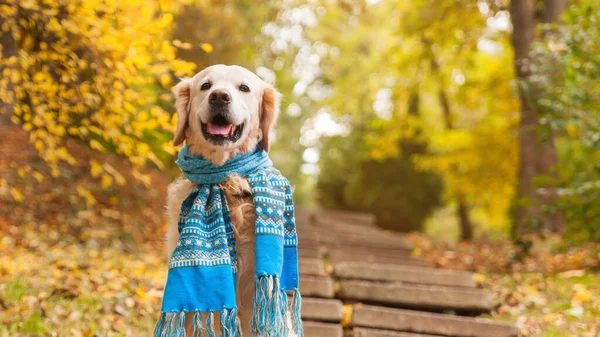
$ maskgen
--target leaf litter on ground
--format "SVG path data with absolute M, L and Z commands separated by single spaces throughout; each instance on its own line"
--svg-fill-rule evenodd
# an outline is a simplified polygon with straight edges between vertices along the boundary
M 497 301 L 496 309 L 488 316 L 497 320 L 513 322 L 519 327 L 522 336 L 559 337 L 600 337 L 600 243 L 587 243 L 568 246 L 558 237 L 545 238 L 531 237 L 532 246 L 529 254 L 520 254 L 519 248 L 508 240 L 478 241 L 453 244 L 437 240 L 423 233 L 411 233 L 406 236 L 414 248 L 413 254 L 425 260 L 428 265 L 436 267 L 472 271 L 479 286 L 489 289 L 494 293 Z

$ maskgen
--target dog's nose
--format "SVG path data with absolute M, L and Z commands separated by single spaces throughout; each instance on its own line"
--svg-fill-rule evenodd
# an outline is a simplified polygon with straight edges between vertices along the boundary
M 230 95 L 227 91 L 223 90 L 214 90 L 209 96 L 209 103 L 212 104 L 226 104 L 230 103 L 231 99 Z

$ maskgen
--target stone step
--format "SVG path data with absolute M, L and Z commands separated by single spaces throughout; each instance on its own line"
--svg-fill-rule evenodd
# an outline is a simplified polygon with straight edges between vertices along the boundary
M 325 272 L 324 264 L 322 259 L 312 258 L 300 258 L 299 261 L 299 273 L 302 275 L 307 275 L 324 276 Z
M 421 312 L 409 310 L 362 305 L 354 305 L 351 323 L 355 327 L 360 327 L 384 329 L 417 333 L 435 335 L 461 337 L 518 337 L 518 330 L 515 326 L 505 323 L 495 322 L 485 319 Z
M 340 300 L 304 297 L 302 300 L 302 318 L 306 320 L 330 322 L 340 322 L 343 318 L 343 304 Z
M 303 321 L 304 333 L 304 337 L 343 337 L 343 329 L 340 324 L 330 323 L 313 322 L 309 321 Z
M 405 332 L 401 332 L 386 330 L 375 329 L 361 328 L 355 328 L 352 332 L 352 337 L 440 337 L 440 335 L 436 335 L 415 333 Z
M 326 256 L 335 264 L 346 262 L 362 262 L 386 264 L 418 266 L 426 266 L 422 260 L 410 257 L 402 256 L 395 257 L 375 255 L 376 254 L 366 254 L 356 253 L 351 250 L 336 249 L 327 251 Z
M 311 297 L 330 298 L 334 297 L 334 283 L 332 279 L 328 277 L 320 276 L 302 276 L 300 279 L 300 290 L 303 296 Z
M 476 285 L 472 273 L 459 271 L 437 269 L 433 268 L 379 264 L 356 262 L 345 262 L 334 265 L 334 272 L 336 277 L 344 279 L 370 280 L 379 281 L 400 281 L 408 283 L 463 287 L 474 288 Z
M 378 283 L 366 281 L 348 280 L 341 280 L 338 295 L 341 299 L 364 301 L 370 303 L 380 303 L 399 307 L 416 308 L 428 310 L 446 310 L 450 309 L 474 313 L 489 312 L 493 307 L 494 303 L 492 294 L 488 290 L 479 289 L 418 285 L 397 283 Z

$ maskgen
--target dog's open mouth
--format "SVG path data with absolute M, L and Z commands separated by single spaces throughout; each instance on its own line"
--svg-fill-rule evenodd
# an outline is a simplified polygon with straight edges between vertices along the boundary
M 217 115 L 210 122 L 206 123 L 201 123 L 202 132 L 205 138 L 210 141 L 217 144 L 221 144 L 227 141 L 236 142 L 241 136 L 244 127 L 244 123 L 237 125 L 233 125 L 228 121 L 221 115 Z

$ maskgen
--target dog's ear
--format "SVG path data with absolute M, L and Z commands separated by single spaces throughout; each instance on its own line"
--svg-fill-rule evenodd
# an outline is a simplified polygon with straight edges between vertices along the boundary
M 269 151 L 270 146 L 269 139 L 270 133 L 279 115 L 280 109 L 280 104 L 282 96 L 278 91 L 269 85 L 265 85 L 263 93 L 260 115 L 260 129 L 262 132 L 262 137 L 260 141 L 260 145 L 264 150 Z
M 177 146 L 178 145 L 182 144 L 185 139 L 185 135 L 188 124 L 188 116 L 190 109 L 191 89 L 191 85 L 192 81 L 191 78 L 184 78 L 173 88 L 173 92 L 175 96 L 176 100 L 175 104 L 178 118 L 176 129 L 174 134 L 173 145 Z

